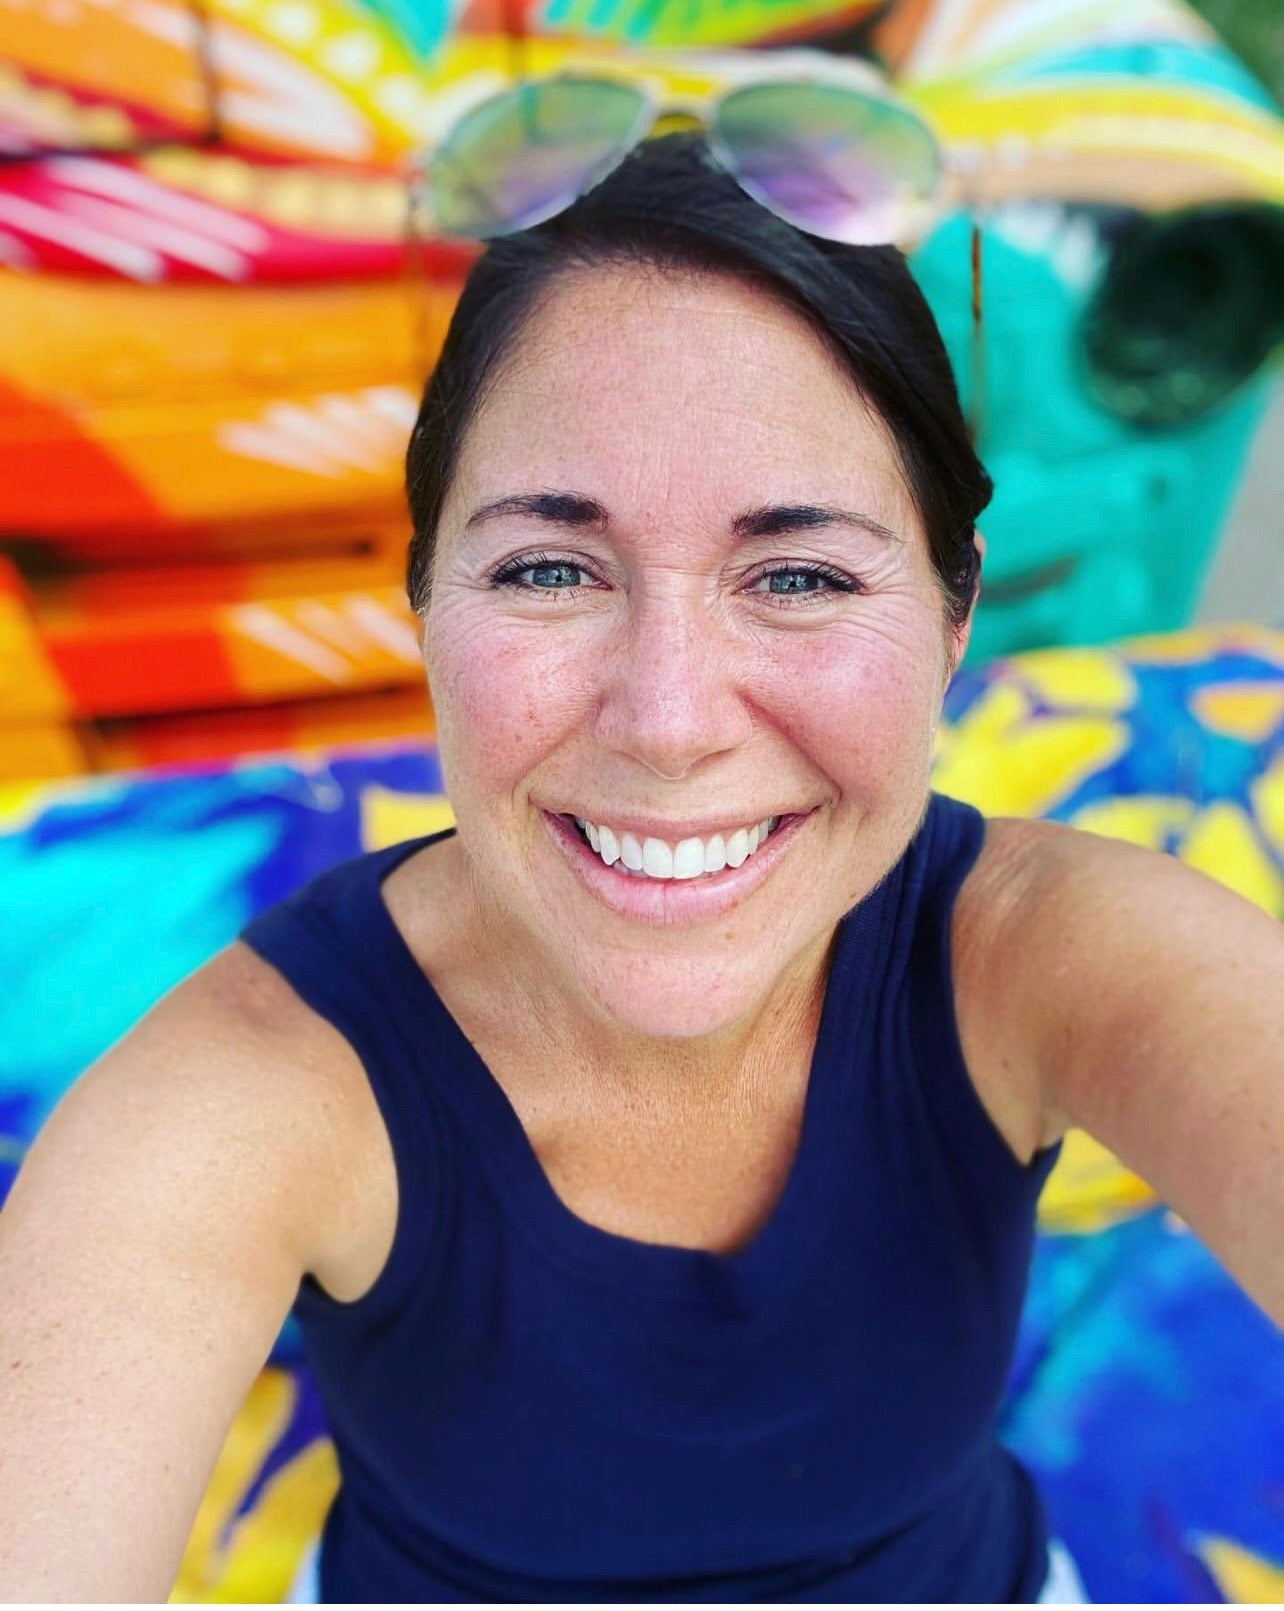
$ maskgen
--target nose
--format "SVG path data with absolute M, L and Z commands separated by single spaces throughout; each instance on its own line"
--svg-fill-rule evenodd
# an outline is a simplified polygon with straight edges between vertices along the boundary
M 707 759 L 734 749 L 746 740 L 753 728 L 753 716 L 743 697 L 737 648 L 706 603 L 700 599 L 677 600 L 671 595 L 640 603 L 631 609 L 626 630 L 602 666 L 602 692 L 597 715 L 597 737 L 606 747 L 635 759 L 661 778 L 677 781 L 685 777 Z

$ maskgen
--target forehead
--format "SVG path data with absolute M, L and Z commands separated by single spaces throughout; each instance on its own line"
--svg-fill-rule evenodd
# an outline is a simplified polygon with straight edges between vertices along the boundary
M 857 502 L 861 509 L 901 532 L 918 526 L 898 452 L 889 430 L 806 320 L 766 291 L 728 276 L 615 266 L 564 274 L 533 313 L 488 391 L 464 442 L 450 502 L 506 495 L 520 486 L 570 486 L 598 497 L 624 519 L 664 513 L 674 502 L 720 521 L 728 507 L 767 502 Z

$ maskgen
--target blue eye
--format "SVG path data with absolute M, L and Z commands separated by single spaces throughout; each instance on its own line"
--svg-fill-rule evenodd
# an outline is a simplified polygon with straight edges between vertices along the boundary
M 851 593 L 858 591 L 858 584 L 842 573 L 827 566 L 808 564 L 789 564 L 766 572 L 757 578 L 750 591 L 768 593 L 778 598 L 803 597 L 836 592 Z
M 582 586 L 587 575 L 583 565 L 542 555 L 528 555 L 519 557 L 502 566 L 491 578 L 492 585 L 499 587 L 509 586 L 530 591 L 555 592 L 570 590 Z
M 557 562 L 528 567 L 519 574 L 530 579 L 527 585 L 539 588 L 551 588 L 573 587 L 580 584 L 582 572 L 580 567 L 564 562 Z
M 824 579 L 815 573 L 801 570 L 786 570 L 768 573 L 769 592 L 777 594 L 809 593 L 816 591 L 822 586 Z

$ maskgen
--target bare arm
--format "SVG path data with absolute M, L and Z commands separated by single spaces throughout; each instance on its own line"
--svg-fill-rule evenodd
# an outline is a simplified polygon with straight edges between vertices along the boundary
M 1005 958 L 1029 1014 L 1027 1026 L 1039 1067 L 1049 1133 L 1078 1125 L 1102 1141 L 1176 1208 L 1244 1289 L 1279 1326 L 1284 1326 L 1284 926 L 1248 902 L 1173 858 L 1061 827 L 1031 824 L 1029 872 L 1012 912 Z
M 238 946 L 177 988 L 69 1091 L 37 1137 L 0 1218 L 0 1594 L 4 1601 L 162 1601 L 167 1599 L 196 1510 L 226 1433 L 342 1203 L 325 1119 L 337 1102 L 316 1070 L 291 1057 L 255 1013 L 256 963 Z

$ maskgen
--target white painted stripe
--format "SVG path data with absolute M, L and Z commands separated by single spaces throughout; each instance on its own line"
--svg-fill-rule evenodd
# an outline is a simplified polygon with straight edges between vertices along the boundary
M 233 606 L 226 613 L 226 620 L 233 630 L 330 681 L 339 684 L 351 682 L 354 669 L 340 656 L 261 604 Z
M 354 658 L 359 658 L 365 647 L 365 637 L 332 606 L 307 598 L 294 607 L 295 617 L 308 632 L 327 641 L 343 652 Z
M 204 269 L 208 272 L 231 282 L 245 281 L 249 273 L 251 263 L 244 255 L 213 242 L 202 240 L 179 227 L 145 215 L 106 199 L 69 192 L 62 197 L 61 205 L 68 214 L 74 214 L 93 224 L 114 230 L 121 238 L 167 253 L 170 257 Z
M 341 479 L 344 470 L 332 463 L 328 455 L 321 454 L 307 444 L 260 425 L 246 422 L 232 422 L 218 428 L 215 438 L 218 446 L 231 455 L 257 460 L 331 479 Z
M 404 447 L 404 432 L 398 427 L 393 427 L 390 421 L 349 394 L 329 393 L 318 399 L 317 410 L 324 419 L 362 440 L 369 449 L 384 458 Z
M 104 264 L 131 278 L 149 283 L 156 283 L 164 277 L 164 263 L 156 253 L 144 247 L 120 240 L 22 197 L 0 192 L 0 222 Z
M 279 433 L 301 441 L 326 453 L 332 462 L 372 473 L 386 472 L 394 462 L 391 453 L 364 450 L 359 443 L 353 442 L 346 431 L 321 417 L 313 410 L 296 403 L 281 402 L 272 404 L 264 409 L 262 417 L 265 425 Z
M 390 385 L 365 389 L 361 394 L 369 407 L 393 423 L 404 433 L 408 433 L 413 427 L 418 416 L 419 400 L 414 394 L 404 387 Z
M 183 225 L 231 248 L 248 253 L 261 252 L 270 242 L 270 233 L 252 220 L 230 214 L 220 208 L 165 186 L 143 174 L 108 163 L 78 158 L 62 158 L 49 161 L 45 169 L 56 178 L 76 188 L 112 198 L 165 217 L 172 223 Z
M 369 156 L 371 143 L 364 130 L 344 130 L 338 119 L 331 121 L 329 114 L 309 107 L 293 107 L 258 99 L 246 91 L 228 90 L 220 98 L 228 120 L 258 134 L 295 143 L 310 153 L 360 160 Z
M 374 598 L 358 597 L 345 601 L 342 607 L 345 614 L 362 628 L 372 639 L 393 656 L 409 664 L 418 664 L 422 658 L 414 627 L 401 611 L 395 612 Z
M 259 41 L 224 26 L 213 32 L 211 54 L 215 65 L 228 84 L 220 99 L 229 119 L 237 119 L 262 131 L 293 135 L 308 148 L 360 159 L 372 153 L 372 133 L 364 116 L 348 98 L 319 75 Z M 251 99 L 251 89 L 261 92 L 260 100 Z

